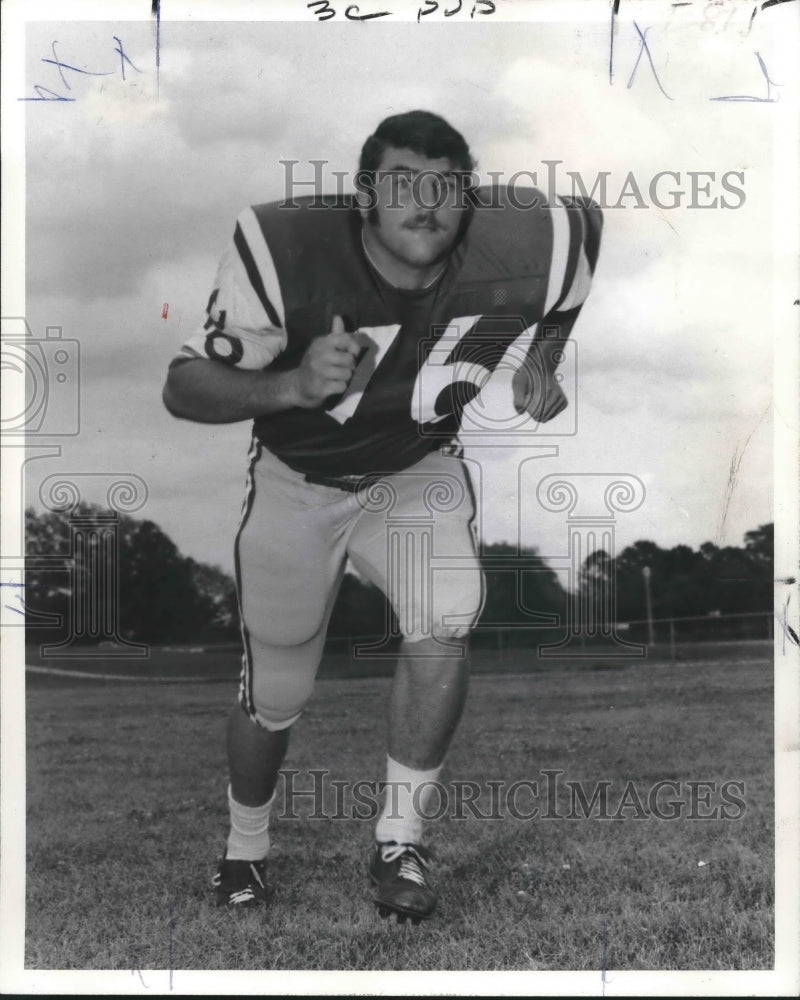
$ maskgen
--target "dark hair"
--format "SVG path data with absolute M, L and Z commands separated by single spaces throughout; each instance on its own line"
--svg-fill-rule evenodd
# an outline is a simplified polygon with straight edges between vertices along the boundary
M 448 158 L 456 169 L 469 173 L 474 170 L 475 165 L 468 146 L 462 135 L 443 118 L 428 111 L 416 110 L 385 118 L 374 132 L 365 142 L 361 152 L 357 182 L 358 187 L 369 186 L 375 182 L 375 176 L 386 149 L 390 147 L 407 149 L 431 159 Z

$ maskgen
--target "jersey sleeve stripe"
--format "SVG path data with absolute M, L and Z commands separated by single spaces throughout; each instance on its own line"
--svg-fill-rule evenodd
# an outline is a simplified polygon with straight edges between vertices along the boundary
M 545 302 L 544 314 L 549 313 L 562 294 L 568 264 L 571 236 L 569 213 L 560 198 L 556 197 L 550 213 L 553 228 L 551 261 L 548 276 L 548 284 Z
M 276 327 L 282 327 L 280 319 L 268 296 L 254 258 L 243 232 L 241 225 L 237 222 L 234 237 L 234 244 L 252 287 L 269 318 L 271 324 Z
M 572 279 L 571 284 L 558 304 L 558 309 L 566 311 L 576 307 L 584 302 L 588 295 L 591 287 L 592 273 L 585 250 L 587 235 L 586 217 L 583 209 L 579 207 L 569 212 L 573 233 L 573 243 L 576 253 L 575 267 L 572 271 Z
M 578 270 L 580 257 L 583 247 L 584 236 L 583 213 L 581 209 L 570 206 L 566 208 L 569 231 L 569 245 L 563 285 L 560 295 L 553 307 L 557 310 L 564 308 L 564 303 L 568 298 L 573 287 Z
M 235 243 L 252 285 L 271 321 L 275 327 L 284 327 L 284 306 L 277 274 L 272 256 L 263 233 L 253 210 L 247 208 L 238 218 L 234 239 Z

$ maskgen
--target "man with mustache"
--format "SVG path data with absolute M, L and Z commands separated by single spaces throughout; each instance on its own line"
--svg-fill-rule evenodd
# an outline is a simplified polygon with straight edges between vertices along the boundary
M 567 404 L 554 375 L 558 355 L 537 331 L 546 325 L 567 337 L 589 289 L 599 244 L 600 212 L 589 202 L 513 209 L 504 191 L 472 188 L 474 162 L 462 135 L 430 111 L 412 111 L 385 119 L 362 148 L 355 198 L 306 198 L 249 208 L 239 216 L 232 244 L 221 261 L 203 329 L 189 340 L 171 366 L 163 398 L 174 415 L 207 423 L 254 419 L 245 503 L 235 551 L 244 648 L 240 695 L 228 724 L 230 834 L 214 883 L 217 903 L 238 909 L 267 902 L 268 822 L 291 727 L 311 695 L 331 611 L 347 558 L 388 596 L 402 636 L 389 706 L 386 800 L 376 828 L 369 868 L 379 912 L 416 922 L 433 914 L 438 897 L 429 883 L 423 831 L 445 755 L 462 712 L 467 690 L 466 640 L 482 609 L 483 580 L 476 550 L 474 498 L 457 439 L 463 410 L 507 364 L 503 359 L 526 334 L 530 337 L 507 387 L 517 412 L 548 421 Z M 394 524 L 407 525 L 400 545 Z

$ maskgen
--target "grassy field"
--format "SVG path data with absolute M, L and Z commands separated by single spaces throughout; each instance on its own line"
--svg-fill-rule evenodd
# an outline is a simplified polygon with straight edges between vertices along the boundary
M 287 764 L 295 790 L 312 788 L 311 769 L 327 768 L 324 818 L 314 818 L 312 797 L 287 799 L 288 782 L 279 785 L 271 869 L 276 899 L 267 911 L 231 915 L 213 908 L 208 887 L 226 830 L 223 728 L 235 685 L 208 683 L 133 683 L 28 674 L 28 823 L 26 967 L 42 969 L 310 969 L 369 970 L 768 969 L 773 963 L 772 669 L 767 650 L 743 645 L 712 652 L 700 662 L 555 664 L 531 673 L 474 676 L 470 700 L 443 776 L 446 788 L 461 780 L 480 783 L 479 817 L 452 808 L 431 828 L 430 843 L 438 859 L 433 878 L 443 897 L 435 918 L 417 929 L 378 919 L 364 872 L 373 823 L 355 816 L 350 788 L 337 808 L 331 782 L 381 778 L 387 678 L 319 681 L 312 705 L 296 726 Z M 682 783 L 659 801 L 678 800 L 678 819 L 640 815 L 655 783 L 668 779 Z M 587 797 L 606 780 L 610 820 L 577 806 L 567 782 L 579 782 Z M 508 787 L 521 779 L 540 783 L 538 799 L 523 789 L 509 810 Z M 547 801 L 544 769 L 560 770 L 557 798 Z M 721 786 L 734 780 L 741 805 L 721 798 Z M 503 783 L 493 808 L 488 782 Z M 197 677 L 200 666 L 196 655 L 184 673 Z M 115 664 L 116 673 L 132 673 L 131 664 Z M 536 819 L 517 818 L 533 809 L 541 810 Z

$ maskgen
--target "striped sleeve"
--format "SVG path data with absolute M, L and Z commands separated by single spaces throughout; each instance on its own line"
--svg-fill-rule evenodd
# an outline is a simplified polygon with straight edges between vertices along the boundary
M 269 247 L 253 210 L 247 209 L 238 217 L 232 241 L 221 258 L 206 309 L 206 319 L 181 348 L 178 358 L 210 358 L 243 369 L 255 370 L 267 367 L 286 347 L 285 319 L 280 287 Z
M 566 312 L 583 304 L 591 288 L 592 277 L 597 261 L 602 223 L 602 215 L 598 207 L 588 199 L 558 197 L 552 209 L 553 235 L 553 247 L 545 308 L 545 316 L 552 311 Z

